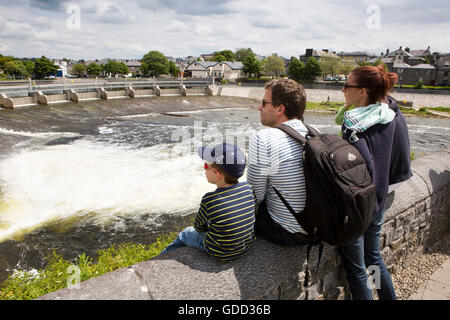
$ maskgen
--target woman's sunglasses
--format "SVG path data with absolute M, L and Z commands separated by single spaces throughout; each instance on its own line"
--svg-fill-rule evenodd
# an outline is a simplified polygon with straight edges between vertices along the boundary
M 362 86 L 354 85 L 344 84 L 344 88 L 347 88 L 345 89 L 350 88 L 364 88 Z

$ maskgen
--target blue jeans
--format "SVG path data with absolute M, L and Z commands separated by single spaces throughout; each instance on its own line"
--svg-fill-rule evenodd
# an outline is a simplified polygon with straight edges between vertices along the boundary
M 385 207 L 374 214 L 373 220 L 364 234 L 351 244 L 339 247 L 343 259 L 344 265 L 347 275 L 347 279 L 354 300 L 373 300 L 371 285 L 368 284 L 368 279 L 365 268 L 369 268 L 369 272 L 373 275 L 378 296 L 380 300 L 396 300 L 396 295 L 390 275 L 383 261 L 380 250 L 380 241 L 381 227 L 383 223 Z
M 177 238 L 161 252 L 161 254 L 165 253 L 174 249 L 182 247 L 187 246 L 199 249 L 202 251 L 207 252 L 203 244 L 203 241 L 206 234 L 205 232 L 197 232 L 192 226 L 186 228 L 178 234 Z
M 289 232 L 280 225 L 273 220 L 268 212 L 267 207 L 265 201 L 264 201 L 258 205 L 258 211 L 255 218 L 255 234 L 264 238 L 269 241 L 278 245 L 287 246 L 299 246 L 307 244 L 307 240 L 301 239 L 295 234 Z

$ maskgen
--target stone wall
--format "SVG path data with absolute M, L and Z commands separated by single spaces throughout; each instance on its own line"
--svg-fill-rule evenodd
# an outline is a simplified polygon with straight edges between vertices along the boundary
M 185 247 L 170 252 L 164 255 L 82 282 L 77 289 L 64 289 L 45 295 L 39 299 L 187 299 L 193 300 L 212 299 L 342 299 L 350 296 L 340 255 L 336 247 L 325 245 L 323 254 L 317 274 L 311 272 L 309 286 L 304 285 L 306 261 L 306 247 L 282 247 L 258 238 L 252 251 L 244 257 L 232 263 L 224 263 L 218 262 L 196 249 Z M 411 162 L 414 176 L 402 184 L 388 196 L 387 208 L 381 238 L 381 250 L 387 266 L 392 272 L 402 265 L 407 265 L 410 259 L 420 254 L 450 231 L 450 199 L 450 147 Z M 313 247 L 309 263 L 310 270 L 314 270 L 318 259 L 318 249 Z

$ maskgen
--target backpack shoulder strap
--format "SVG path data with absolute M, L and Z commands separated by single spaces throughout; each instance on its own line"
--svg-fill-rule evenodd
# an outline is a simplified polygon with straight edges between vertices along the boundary
M 304 137 L 294 129 L 291 127 L 285 124 L 282 124 L 276 127 L 276 128 L 281 130 L 290 136 L 304 144 L 306 143 L 306 138 Z M 308 128 L 307 128 L 308 130 L 310 129 Z

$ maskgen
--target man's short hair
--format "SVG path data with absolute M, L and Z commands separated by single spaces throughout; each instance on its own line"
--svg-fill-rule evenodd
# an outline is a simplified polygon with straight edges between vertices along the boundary
M 285 114 L 287 118 L 291 119 L 296 118 L 302 120 L 303 116 L 306 106 L 306 94 L 304 89 L 302 85 L 291 79 L 282 79 L 278 80 L 274 80 L 270 81 L 265 84 L 265 89 L 271 88 L 272 92 L 272 104 L 276 106 L 282 104 L 285 106 Z

